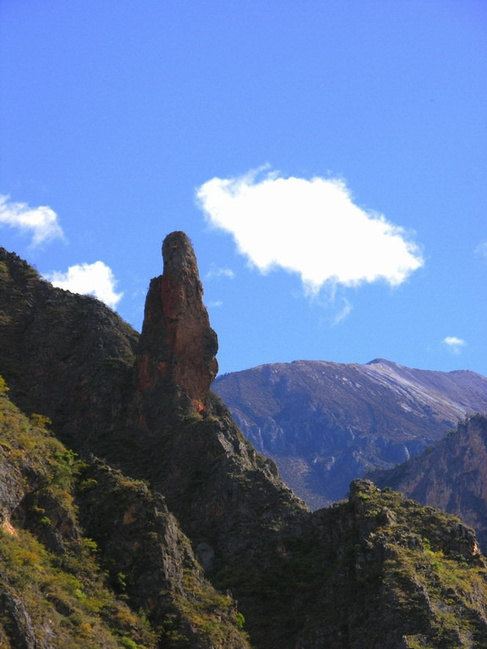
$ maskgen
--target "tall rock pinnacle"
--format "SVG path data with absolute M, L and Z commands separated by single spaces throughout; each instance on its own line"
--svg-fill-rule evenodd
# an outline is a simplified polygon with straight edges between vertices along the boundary
M 196 258 L 190 241 L 185 233 L 177 231 L 168 235 L 163 242 L 162 251 L 164 266 L 164 274 L 151 280 L 145 306 L 144 320 L 140 342 L 137 366 L 138 390 L 144 395 L 149 394 L 157 398 L 157 393 L 177 390 L 190 399 L 197 412 L 205 411 L 205 402 L 211 383 L 216 375 L 218 367 L 215 355 L 218 348 L 217 337 L 210 325 L 207 311 L 202 302 L 203 290 L 199 276 Z

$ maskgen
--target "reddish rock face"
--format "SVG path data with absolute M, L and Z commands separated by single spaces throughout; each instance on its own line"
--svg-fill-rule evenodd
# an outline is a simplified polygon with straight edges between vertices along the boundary
M 218 349 L 217 336 L 210 326 L 207 312 L 202 301 L 203 292 L 195 255 L 189 238 L 182 232 L 172 232 L 163 242 L 162 250 L 164 265 L 163 275 L 152 279 L 146 301 L 144 319 L 137 363 L 138 391 L 144 394 L 160 390 L 175 389 L 188 396 L 197 412 L 204 411 L 209 388 L 218 371 L 215 355 Z

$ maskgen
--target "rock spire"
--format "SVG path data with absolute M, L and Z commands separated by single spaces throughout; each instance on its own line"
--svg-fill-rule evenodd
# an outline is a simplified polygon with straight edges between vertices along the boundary
M 159 391 L 178 391 L 190 400 L 197 412 L 203 412 L 210 385 L 217 373 L 218 367 L 215 356 L 218 348 L 217 337 L 210 325 L 207 311 L 202 301 L 203 291 L 195 255 L 191 242 L 185 233 L 177 231 L 168 235 L 164 240 L 162 247 L 164 274 L 151 280 L 145 306 L 144 320 L 140 342 L 137 366 L 138 391 L 156 397 Z

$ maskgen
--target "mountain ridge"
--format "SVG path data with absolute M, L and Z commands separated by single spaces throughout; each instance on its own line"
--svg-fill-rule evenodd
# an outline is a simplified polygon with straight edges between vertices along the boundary
M 375 359 L 366 364 L 347 364 L 328 361 L 302 361 L 268 364 L 218 377 L 212 387 L 227 404 L 240 427 L 260 452 L 276 461 L 287 483 L 315 509 L 342 497 L 346 492 L 349 481 L 375 469 L 387 469 L 418 454 L 443 436 L 467 414 L 487 411 L 487 378 L 470 371 L 441 372 L 409 368 L 385 359 Z

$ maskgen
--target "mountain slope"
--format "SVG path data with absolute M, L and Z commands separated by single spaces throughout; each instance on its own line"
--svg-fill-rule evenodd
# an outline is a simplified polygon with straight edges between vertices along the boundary
M 487 417 L 477 415 L 462 423 L 442 440 L 419 456 L 389 471 L 373 474 L 372 478 L 381 486 L 389 486 L 408 495 L 419 502 L 434 506 L 461 517 L 466 523 L 476 529 L 483 551 L 487 551 Z
M 96 565 L 111 592 L 149 622 L 147 639 L 128 638 L 125 647 L 155 643 L 162 649 L 247 649 L 322 649 L 392 649 L 408 647 L 469 647 L 487 645 L 487 604 L 486 561 L 479 552 L 473 532 L 453 518 L 378 489 L 368 482 L 353 483 L 348 501 L 311 514 L 282 482 L 273 463 L 258 454 L 238 430 L 224 405 L 208 389 L 216 370 L 216 340 L 202 302 L 202 289 L 192 245 L 182 232 L 169 234 L 163 245 L 164 273 L 150 282 L 141 337 L 99 303 L 52 288 L 15 256 L 0 250 L 5 278 L 0 280 L 0 323 L 7 335 L 0 339 L 0 368 L 12 383 L 11 397 L 29 413 L 35 408 L 53 418 L 52 429 L 68 447 L 80 453 L 83 463 L 73 484 L 74 516 L 81 533 L 97 543 Z M 43 647 L 42 629 L 50 618 L 47 611 L 39 615 L 39 627 L 24 642 Z M 16 470 L 8 467 L 1 473 L 4 486 L 12 483 Z M 44 612 L 48 593 L 43 586 L 34 594 Z M 53 517 L 55 532 L 62 533 L 66 516 Z M 53 562 L 61 560 L 63 547 L 52 547 Z M 0 603 L 1 621 L 14 606 Z M 30 451 L 26 447 L 20 455 L 29 463 Z M 7 623 L 4 635 L 13 634 Z
M 226 403 L 243 432 L 260 452 L 275 460 L 287 484 L 314 508 L 345 496 L 350 481 L 376 468 L 389 468 L 416 455 L 442 436 L 468 413 L 487 412 L 487 378 L 469 371 L 439 372 L 411 369 L 378 358 L 367 365 L 333 363 L 321 361 L 297 361 L 292 363 L 267 365 L 219 377 L 212 387 Z
M 204 649 L 212 647 L 246 649 L 248 645 L 236 622 L 237 608 L 231 598 L 218 594 L 205 579 L 188 542 L 160 495 L 150 493 L 145 485 L 97 462 L 81 462 L 47 431 L 45 418 L 39 415 L 25 416 L 8 399 L 6 386 L 2 378 L 0 397 L 0 610 L 3 614 L 4 646 L 52 649 L 114 647 L 149 649 L 178 635 L 186 638 L 186 646 Z
M 107 453 L 113 445 L 112 432 L 123 427 L 126 417 L 123 404 L 127 401 L 132 384 L 138 334 L 109 308 L 92 297 L 77 295 L 54 287 L 42 279 L 34 269 L 14 254 L 0 247 L 0 307 L 1 371 L 9 386 L 16 402 L 24 412 L 41 412 L 55 422 L 56 430 L 63 439 L 78 450 Z
M 74 490 L 79 467 L 74 455 L 46 431 L 44 418 L 38 416 L 26 417 L 8 400 L 6 387 L 3 382 L 0 394 L 0 507 L 1 515 L 0 548 L 0 646 L 14 649 L 95 647 L 120 648 L 129 646 L 130 641 L 135 646 L 155 647 L 155 638 L 145 622 L 110 587 L 95 559 L 96 544 L 83 534 L 77 517 Z

